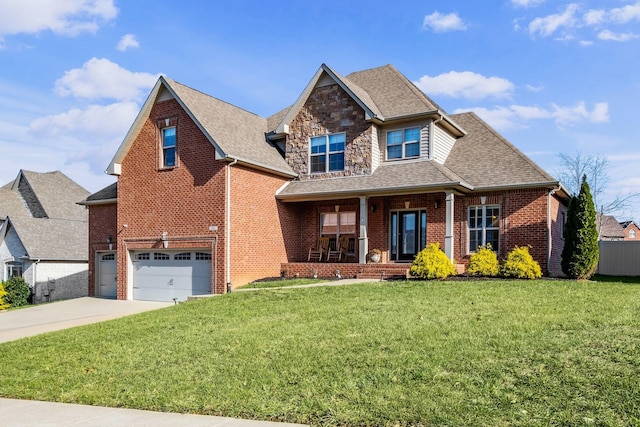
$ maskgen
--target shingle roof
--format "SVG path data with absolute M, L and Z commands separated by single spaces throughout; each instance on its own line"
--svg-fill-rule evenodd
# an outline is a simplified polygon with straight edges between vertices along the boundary
M 315 197 L 325 197 L 329 195 L 337 197 L 354 197 L 358 195 L 415 193 L 423 191 L 449 189 L 453 188 L 468 189 L 469 185 L 456 175 L 435 161 L 424 160 L 420 161 L 397 162 L 384 164 L 377 168 L 372 175 L 344 177 L 290 182 L 276 197 L 283 199 L 311 199 Z
M 116 182 L 102 189 L 97 192 L 90 195 L 84 200 L 78 203 L 82 205 L 92 204 L 103 201 L 113 200 L 117 199 L 117 182 Z
M 467 135 L 457 140 L 444 165 L 476 188 L 544 184 L 558 184 L 556 180 L 548 174 L 483 121 L 474 112 L 451 115 L 453 119 L 467 131 Z
M 235 158 L 263 167 L 295 176 L 295 174 L 277 150 L 275 146 L 266 141 L 265 135 L 268 131 L 267 119 L 203 93 L 165 77 L 163 78 L 216 144 L 228 157 Z
M 59 260 L 70 261 L 88 261 L 88 225 L 87 221 L 39 218 L 17 217 L 9 217 L 9 221 L 13 226 L 27 252 L 28 256 L 33 259 Z
M 352 73 L 347 75 L 346 79 L 365 90 L 386 119 L 442 110 L 438 105 L 421 91 L 391 64 L 375 68 Z
M 55 171 L 46 173 L 40 173 L 23 170 L 22 173 L 30 185 L 49 218 L 87 220 L 87 214 L 85 209 L 77 205 L 77 202 L 87 197 L 90 193 L 85 189 L 59 171 Z
M 30 257 L 54 260 L 73 260 L 80 261 L 88 259 L 87 254 L 88 213 L 85 208 L 76 204 L 90 193 L 59 171 L 44 173 L 28 171 L 20 171 L 16 180 L 0 188 L 0 217 L 9 218 L 3 227 L 10 223 L 15 230 Z M 33 199 L 33 203 L 46 213 L 45 218 L 35 218 L 25 202 L 25 197 Z M 21 191 L 29 193 L 22 196 Z
M 625 237 L 624 229 L 621 224 L 617 221 L 615 217 L 608 215 L 602 215 L 598 213 L 596 215 L 596 221 L 598 226 L 600 238 L 619 238 L 621 239 Z

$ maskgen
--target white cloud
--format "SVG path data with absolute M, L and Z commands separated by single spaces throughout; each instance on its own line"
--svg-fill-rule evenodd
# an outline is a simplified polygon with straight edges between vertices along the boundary
M 640 2 L 637 3 L 624 6 L 625 7 L 611 9 L 608 21 L 613 23 L 624 24 L 633 21 L 640 21 Z
M 535 18 L 529 25 L 529 33 L 533 36 L 538 35 L 544 37 L 550 36 L 562 27 L 573 28 L 576 24 L 576 20 L 575 15 L 578 10 L 578 5 L 573 3 L 568 5 L 563 13 L 550 15 L 543 17 Z
M 136 48 L 140 46 L 138 41 L 137 40 L 135 35 L 131 34 L 125 34 L 120 40 L 116 48 L 117 50 L 121 51 L 125 51 L 130 48 Z
M 529 7 L 535 7 L 543 3 L 546 0 L 511 0 L 511 3 L 516 6 L 528 8 Z
M 73 36 L 83 32 L 95 33 L 102 24 L 115 18 L 119 12 L 112 0 L 66 0 L 62 1 L 40 0 L 0 0 L 0 35 L 6 35 L 24 33 L 34 34 L 42 31 L 49 30 L 55 33 Z
M 582 40 L 578 43 L 582 46 L 589 46 L 593 45 L 593 41 L 586 40 Z
M 436 11 L 430 15 L 424 17 L 422 29 L 427 30 L 431 30 L 437 33 L 465 30 L 467 28 L 466 25 L 456 13 L 452 13 L 444 15 Z
M 530 106 L 512 105 L 507 107 L 503 106 L 499 106 L 493 109 L 483 108 L 459 109 L 454 112 L 474 111 L 481 117 L 497 130 L 503 130 L 524 128 L 528 126 L 528 122 L 535 120 L 542 120 L 544 119 L 553 120 L 558 126 L 563 127 L 583 122 L 596 123 L 609 122 L 608 103 L 596 103 L 591 111 L 588 110 L 584 102 L 580 101 L 574 106 L 567 107 L 554 104 L 549 108 L 544 108 L 536 106 Z
M 123 136 L 132 124 L 139 110 L 138 104 L 134 102 L 124 102 L 105 105 L 92 105 L 83 110 L 75 108 L 63 113 L 39 118 L 30 123 L 29 132 L 38 137 L 47 138 L 70 135 L 81 140 L 88 136 L 93 140 L 103 140 Z
M 536 92 L 540 92 L 544 90 L 544 86 L 535 86 L 528 84 L 524 86 L 526 87 L 525 88 L 531 92 L 538 93 Z
M 638 38 L 639 36 L 633 33 L 615 33 L 608 30 L 604 30 L 598 33 L 598 37 L 600 40 L 613 41 L 623 42 Z
M 509 98 L 515 88 L 514 84 L 504 78 L 496 77 L 488 77 L 469 71 L 460 72 L 452 71 L 450 72 L 433 77 L 426 75 L 421 77 L 415 84 L 422 90 L 429 95 L 442 95 L 456 98 L 481 99 L 490 97 L 499 98 Z
M 129 71 L 106 59 L 92 58 L 80 68 L 66 71 L 63 77 L 57 80 L 55 84 L 55 92 L 61 96 L 72 96 L 82 98 L 94 99 L 105 98 L 123 101 L 138 100 L 154 85 L 159 75 Z
M 587 25 L 596 25 L 604 21 L 605 15 L 605 11 L 601 9 L 596 10 L 594 9 L 586 12 L 583 17 L 584 21 Z

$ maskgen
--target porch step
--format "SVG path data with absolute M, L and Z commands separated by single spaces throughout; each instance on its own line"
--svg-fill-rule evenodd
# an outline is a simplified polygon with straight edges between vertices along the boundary
M 368 264 L 361 267 L 361 271 L 357 274 L 357 278 L 362 279 L 403 279 L 408 277 L 409 273 L 409 266 L 405 265 L 389 264 Z

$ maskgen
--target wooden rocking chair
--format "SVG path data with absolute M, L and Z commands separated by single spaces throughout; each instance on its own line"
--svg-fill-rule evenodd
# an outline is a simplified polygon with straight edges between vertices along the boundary
M 309 249 L 308 262 L 313 260 L 318 262 L 322 261 L 323 257 L 328 253 L 329 249 L 329 237 L 319 237 L 318 241 L 316 246 Z
M 344 235 L 339 237 L 338 241 L 336 242 L 336 246 L 335 250 L 329 249 L 327 256 L 327 261 L 336 260 L 341 262 L 343 255 L 346 260 L 348 250 L 349 240 L 349 235 Z

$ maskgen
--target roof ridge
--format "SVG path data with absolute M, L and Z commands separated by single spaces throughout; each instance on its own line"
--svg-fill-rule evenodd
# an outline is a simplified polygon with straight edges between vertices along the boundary
M 421 90 L 409 79 L 403 74 L 394 66 L 392 64 L 388 64 L 388 67 L 394 72 L 402 78 L 409 89 L 413 91 L 418 96 L 427 99 L 425 100 L 434 105 L 436 109 L 441 111 L 448 115 L 445 110 L 440 107 L 437 103 Z

